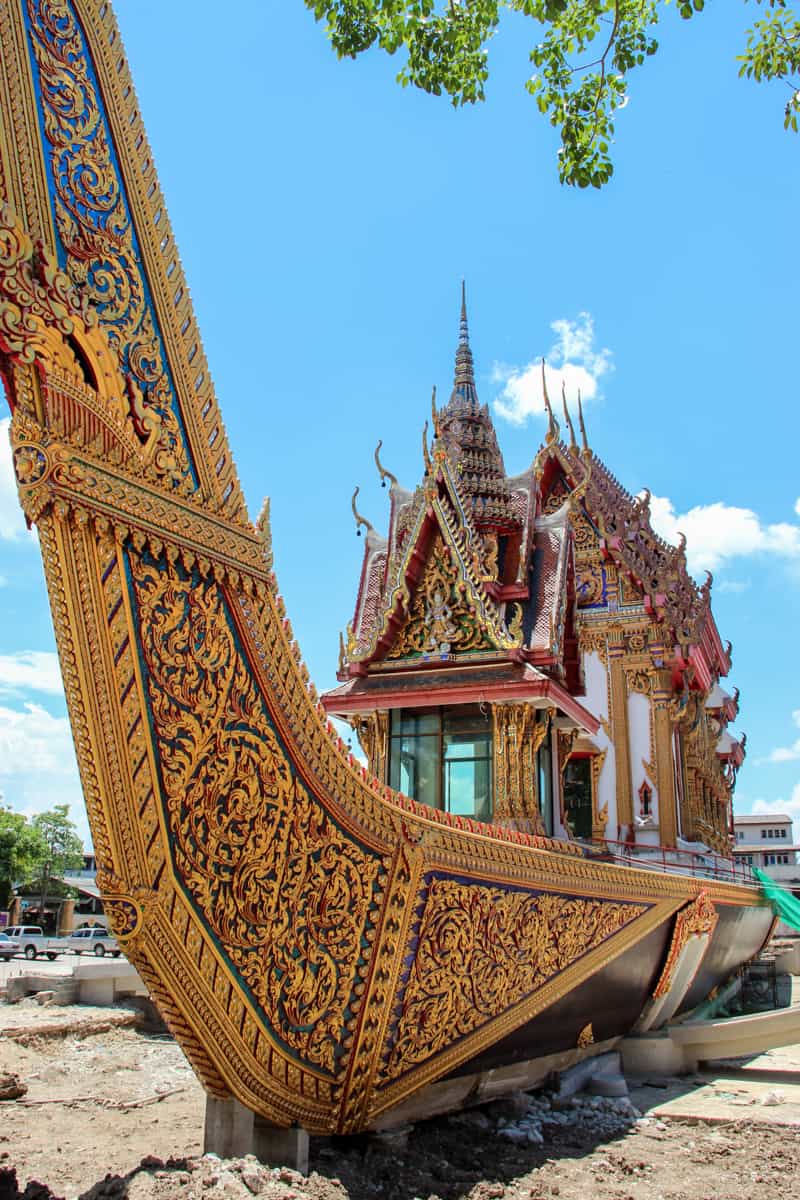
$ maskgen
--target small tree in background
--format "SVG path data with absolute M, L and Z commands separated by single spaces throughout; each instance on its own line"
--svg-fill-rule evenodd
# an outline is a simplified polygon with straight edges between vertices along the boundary
M 64 803 L 34 817 L 32 824 L 47 849 L 42 873 L 40 914 L 43 922 L 45 911 L 51 874 L 61 878 L 71 870 L 80 869 L 83 864 L 83 846 L 74 824 L 68 816 L 68 806 Z
M 40 874 L 47 860 L 48 847 L 41 833 L 25 816 L 0 805 L 0 908 L 8 908 L 11 902 L 14 884 L 31 880 Z

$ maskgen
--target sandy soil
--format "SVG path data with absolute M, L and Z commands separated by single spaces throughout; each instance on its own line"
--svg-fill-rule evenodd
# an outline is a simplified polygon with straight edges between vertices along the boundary
M 745 1085 L 706 1078 L 637 1090 L 632 1097 L 639 1110 L 582 1099 L 541 1123 L 542 1144 L 526 1141 L 519 1114 L 501 1106 L 416 1126 L 407 1140 L 313 1140 L 310 1177 L 244 1160 L 225 1162 L 201 1154 L 204 1096 L 179 1048 L 170 1039 L 125 1028 L 92 1036 L 36 1037 L 21 1045 L 10 1032 L 0 1038 L 0 1073 L 15 1072 L 29 1089 L 22 1099 L 0 1103 L 0 1200 L 90 1197 L 94 1200 L 234 1200 L 260 1194 L 268 1200 L 495 1200 L 641 1200 L 785 1200 L 800 1195 L 800 1124 L 781 1112 L 786 1097 L 767 1077 L 760 1082 L 774 1094 L 771 1101 L 754 1095 L 736 1120 L 722 1120 L 714 1110 L 714 1090 L 728 1096 Z M 800 1087 L 800 1050 L 773 1052 L 785 1087 Z M 691 1120 L 666 1115 L 674 1097 L 700 1096 L 704 1091 L 712 1098 Z M 16 1007 L 14 1020 L 52 1021 L 55 1012 L 26 1001 Z M 33 1179 L 52 1189 L 23 1191 Z M 769 1077 L 770 1056 L 761 1056 L 761 1073 Z M 68 1021 L 73 1010 L 59 1009 L 58 1014 Z M 0 1005 L 0 1018 L 11 1010 Z

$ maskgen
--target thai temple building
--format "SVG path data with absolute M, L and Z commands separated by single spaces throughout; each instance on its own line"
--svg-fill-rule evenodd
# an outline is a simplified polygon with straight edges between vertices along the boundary
M 549 429 L 528 471 L 508 477 L 489 411 L 478 399 L 463 299 L 452 395 L 439 411 L 434 400 L 432 445 L 423 434 L 424 475 L 415 492 L 406 491 L 376 457 L 378 468 L 391 485 L 388 537 L 381 536 L 353 511 L 368 530 L 353 622 L 341 642 L 338 686 L 322 698 L 328 712 L 351 723 L 377 778 L 433 808 L 546 836 L 578 840 L 623 853 L 657 847 L 731 855 L 732 793 L 745 746 L 727 729 L 738 713 L 737 697 L 720 684 L 731 667 L 731 648 L 720 637 L 711 608 L 711 576 L 699 587 L 686 569 L 685 544 L 671 546 L 652 530 L 648 496 L 631 496 L 590 448 L 579 399 L 577 415 L 580 443 L 564 397 L 562 431 L 545 388 Z

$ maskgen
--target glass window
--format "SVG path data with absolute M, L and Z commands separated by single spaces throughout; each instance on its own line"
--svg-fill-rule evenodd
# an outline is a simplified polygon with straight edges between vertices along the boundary
M 590 839 L 592 835 L 592 794 L 591 759 L 586 756 L 568 760 L 564 773 L 564 795 L 565 817 L 574 837 Z
M 389 764 L 389 784 L 420 802 L 456 814 L 489 821 L 492 816 L 492 738 L 490 714 L 477 708 L 441 708 L 424 710 L 396 710 L 392 713 Z

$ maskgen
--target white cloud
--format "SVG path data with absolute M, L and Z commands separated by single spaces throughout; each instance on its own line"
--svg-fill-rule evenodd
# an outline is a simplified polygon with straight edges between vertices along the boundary
M 798 498 L 795 503 L 794 508 L 795 513 L 800 517 L 800 498 Z
M 51 652 L 21 651 L 8 655 L 0 655 L 0 695 L 16 692 L 21 689 L 28 689 L 54 695 L 63 696 L 63 684 L 57 655 Z
M 492 372 L 492 381 L 504 385 L 500 395 L 493 404 L 498 415 L 517 425 L 523 425 L 528 417 L 545 412 L 542 382 L 541 357 L 546 359 L 545 374 L 548 394 L 553 404 L 560 403 L 563 382 L 568 400 L 575 402 L 579 390 L 584 401 L 590 401 L 598 397 L 601 378 L 613 367 L 611 351 L 607 348 L 595 349 L 594 319 L 588 312 L 582 312 L 575 321 L 560 318 L 550 325 L 557 339 L 546 354 L 536 356 L 524 367 L 495 363 Z
M 757 815 L 779 813 L 790 815 L 794 822 L 800 822 L 800 782 L 794 786 L 789 800 L 768 801 L 764 799 L 757 799 L 752 805 L 752 814 Z
M 750 509 L 728 505 L 720 501 L 694 507 L 682 514 L 677 514 L 671 500 L 653 495 L 650 504 L 651 519 L 654 529 L 669 542 L 677 543 L 680 531 L 686 535 L 687 568 L 693 573 L 725 566 L 733 559 L 757 553 L 770 554 L 783 559 L 800 561 L 800 525 L 788 522 L 766 524 Z
M 756 761 L 762 763 L 782 763 L 794 761 L 800 761 L 800 736 L 789 746 L 775 748 L 765 757 Z M 792 720 L 796 728 L 800 729 L 800 709 L 797 709 L 792 712 Z
M 31 816 L 65 802 L 69 806 L 70 815 L 86 845 L 91 845 L 70 727 L 67 717 L 55 717 L 39 705 L 26 702 L 20 710 L 0 705 L 0 789 L 7 803 L 16 811 Z
M 0 540 L 17 540 L 27 534 L 27 527 L 20 507 L 13 468 L 9 435 L 10 418 L 0 418 Z

